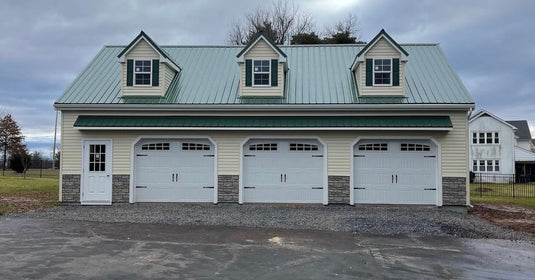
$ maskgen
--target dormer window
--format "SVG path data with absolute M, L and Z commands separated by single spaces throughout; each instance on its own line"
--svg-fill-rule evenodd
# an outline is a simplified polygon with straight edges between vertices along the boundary
M 390 86 L 392 85 L 391 80 L 392 60 L 390 59 L 374 59 L 373 62 L 374 66 L 373 68 L 374 86 Z
M 254 60 L 253 63 L 253 86 L 270 86 L 270 60 Z
M 135 60 L 135 64 L 134 71 L 135 79 L 134 79 L 136 87 L 137 86 L 141 85 L 146 86 L 150 86 L 151 84 L 151 60 Z

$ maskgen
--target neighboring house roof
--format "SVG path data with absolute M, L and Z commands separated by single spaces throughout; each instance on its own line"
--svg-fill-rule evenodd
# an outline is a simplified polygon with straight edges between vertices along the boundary
M 175 61 L 179 61 L 183 69 L 171 83 L 165 96 L 161 98 L 149 97 L 122 97 L 120 91 L 121 67 L 116 58 L 123 51 L 124 46 L 105 46 L 57 100 L 56 104 L 199 104 L 209 105 L 220 104 L 268 104 L 272 105 L 297 104 L 474 104 L 471 96 L 437 44 L 408 44 L 402 45 L 411 55 L 411 60 L 406 64 L 405 87 L 406 97 L 362 97 L 358 95 L 355 79 L 350 67 L 353 59 L 364 48 L 364 45 L 322 45 L 278 46 L 286 54 L 289 68 L 285 78 L 284 96 L 280 98 L 240 98 L 239 93 L 240 70 L 236 61 L 236 56 L 244 46 L 164 46 L 160 47 Z
M 484 116 L 488 116 L 500 122 L 509 127 L 515 131 L 517 130 L 517 127 L 516 127 L 512 125 L 508 122 L 487 111 L 482 109 L 477 112 L 470 117 L 469 122 L 470 123 L 474 121 L 480 117 Z
M 332 116 L 102 116 L 80 115 L 75 122 L 73 126 L 80 129 L 87 128 L 124 127 L 133 128 L 143 128 L 156 127 L 163 128 L 168 127 L 175 128 L 179 127 L 188 128 L 253 128 L 257 129 L 262 128 L 289 128 L 293 129 L 302 128 L 389 128 L 419 130 L 419 129 L 434 130 L 450 130 L 452 127 L 452 122 L 448 116 Z
M 162 49 L 143 31 L 141 31 L 139 35 L 133 40 L 132 40 L 130 44 L 125 47 L 117 56 L 121 62 L 122 61 L 123 61 L 125 56 L 137 43 L 140 39 L 144 39 L 152 48 L 162 56 L 165 60 L 164 62 L 168 63 L 171 67 L 180 72 L 181 68 L 163 49 Z
M 524 163 L 530 162 L 535 163 L 535 153 L 532 152 L 528 150 L 524 149 L 520 147 L 515 147 L 515 162 L 526 162 Z
M 526 120 L 517 120 L 513 121 L 508 121 L 506 122 L 516 127 L 517 129 L 515 133 L 518 138 L 518 140 L 530 140 L 533 138 L 532 137 L 528 123 Z

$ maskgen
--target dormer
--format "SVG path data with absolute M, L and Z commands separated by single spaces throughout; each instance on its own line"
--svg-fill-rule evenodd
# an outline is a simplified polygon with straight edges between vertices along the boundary
M 381 96 L 392 97 L 405 97 L 405 66 L 408 61 L 408 53 L 382 29 L 356 56 L 352 65 L 351 69 L 354 73 L 358 88 L 358 92 L 360 96 L 369 97 L 377 97 Z
M 123 97 L 133 96 L 148 97 L 163 97 L 165 94 L 171 82 L 181 70 L 180 66 L 171 59 L 168 54 L 155 43 L 148 35 L 142 31 L 118 56 L 118 60 L 121 65 L 121 92 Z
M 240 85 L 239 89 L 240 97 L 283 97 L 284 91 L 285 73 L 287 69 L 287 63 L 286 54 L 272 41 L 264 33 L 258 33 L 240 52 L 237 56 L 237 60 L 240 68 Z

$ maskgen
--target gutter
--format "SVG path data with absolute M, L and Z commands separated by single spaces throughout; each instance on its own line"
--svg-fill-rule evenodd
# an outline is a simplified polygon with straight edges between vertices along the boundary
M 258 104 L 218 104 L 214 105 L 184 104 L 88 104 L 78 103 L 72 104 L 58 103 L 54 103 L 54 108 L 62 110 L 75 110 L 79 111 L 96 110 L 113 110 L 117 111 L 132 110 L 157 111 L 168 110 L 195 111 L 256 111 L 260 110 L 265 111 L 307 111 L 311 110 L 315 111 L 350 110 L 373 111 L 408 110 L 422 109 L 431 110 L 450 110 L 454 109 L 463 110 L 470 110 L 475 108 L 475 103 L 449 104 L 306 104 L 302 105 Z

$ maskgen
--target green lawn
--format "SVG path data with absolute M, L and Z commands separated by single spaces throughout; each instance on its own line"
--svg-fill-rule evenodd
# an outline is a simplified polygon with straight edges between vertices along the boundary
M 478 182 L 471 184 L 471 202 L 511 204 L 519 205 L 531 207 L 535 207 L 535 198 L 518 197 L 521 196 L 535 195 L 535 184 L 530 185 L 528 184 L 515 184 L 515 191 L 516 197 L 512 198 L 512 184 L 503 184 L 483 183 L 481 186 Z
M 484 183 L 481 185 L 478 183 L 472 183 L 470 189 L 471 187 L 471 197 L 478 197 L 482 194 L 483 197 L 487 196 L 498 197 L 513 197 L 513 190 L 512 183 L 508 184 L 504 184 Z M 521 198 L 531 198 L 535 199 L 535 184 L 519 184 L 515 183 L 514 188 L 515 196 Z
M 24 179 L 19 177 L 0 177 L 0 215 L 6 213 L 13 213 L 45 208 L 59 205 L 58 198 L 58 190 L 59 180 L 57 179 L 45 178 L 28 178 Z

